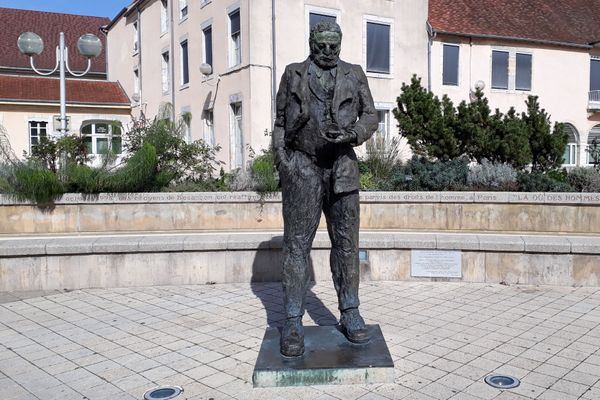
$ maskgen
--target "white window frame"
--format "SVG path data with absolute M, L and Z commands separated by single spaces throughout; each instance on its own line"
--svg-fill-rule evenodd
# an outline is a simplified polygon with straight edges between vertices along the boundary
M 98 152 L 98 139 L 107 139 L 107 144 L 109 151 L 112 150 L 113 129 L 113 125 L 116 121 L 108 120 L 86 120 L 81 123 L 80 129 L 80 133 L 82 138 L 87 137 L 91 137 L 92 149 L 91 153 L 89 155 L 93 156 L 104 155 Z M 108 133 L 96 133 L 96 124 L 106 124 L 108 127 Z M 118 155 L 123 154 L 123 145 L 124 135 L 123 126 L 120 126 L 121 134 L 119 135 L 121 142 L 121 152 L 115 154 Z M 83 128 L 88 125 L 92 125 L 92 132 L 89 134 L 83 134 Z
M 363 66 L 366 76 L 375 78 L 390 79 L 394 79 L 394 40 L 395 36 L 394 29 L 394 19 L 372 15 L 364 15 L 362 24 L 363 28 L 362 37 L 363 42 L 362 51 Z M 389 67 L 390 71 L 389 73 L 367 72 L 367 23 L 373 23 L 383 25 L 387 25 L 390 27 L 389 52 Z
M 230 161 L 231 169 L 239 168 L 244 169 L 245 167 L 245 144 L 243 126 L 243 119 L 244 111 L 242 99 L 236 99 L 236 101 L 230 102 L 229 106 L 230 120 Z M 236 145 L 237 137 L 237 133 L 236 126 L 240 127 L 239 134 L 240 148 Z M 235 113 L 235 106 L 239 106 L 241 110 L 239 118 Z M 238 159 L 237 155 L 238 149 L 240 152 L 240 159 Z
M 341 12 L 339 9 L 319 7 L 310 5 L 306 5 L 305 8 L 305 56 L 308 56 L 310 53 L 310 46 L 309 42 L 310 36 L 310 14 L 312 13 L 325 15 L 335 17 L 336 19 L 336 23 L 342 28 L 341 17 Z
M 206 46 L 206 41 L 205 30 L 209 28 L 211 29 L 211 49 L 213 49 L 212 60 L 212 64 L 210 64 L 213 70 L 211 76 L 214 72 L 214 50 L 212 45 L 214 44 L 214 39 L 213 41 L 214 33 L 212 19 L 210 19 L 201 24 L 202 48 L 202 63 L 207 63 Z
M 188 0 L 179 0 L 179 12 L 180 22 L 184 21 L 188 18 L 189 14 L 189 7 Z
M 139 22 L 140 21 L 137 20 L 133 21 L 133 53 L 136 54 L 139 52 L 140 43 L 139 36 Z
M 590 166 L 595 164 L 590 163 L 590 156 L 589 149 L 592 141 L 590 140 L 590 136 L 592 135 L 597 136 L 599 140 L 600 138 L 600 134 L 595 133 L 600 131 L 600 124 L 598 124 L 593 127 L 592 127 L 588 133 L 588 136 L 587 141 L 585 144 L 585 149 L 586 157 L 585 161 L 586 165 Z
M 189 124 L 182 118 L 181 117 L 182 121 L 184 130 L 184 137 L 187 144 L 193 143 L 192 142 L 192 134 L 191 119 Z M 182 115 L 186 113 L 191 113 L 191 107 L 187 106 L 185 106 L 181 108 L 180 116 L 184 116 Z
M 137 65 L 134 69 L 133 73 L 134 75 L 133 80 L 134 78 L 133 93 L 136 94 L 140 95 L 140 81 L 139 68 Z
M 169 50 L 163 50 L 161 53 L 161 84 L 162 94 L 165 95 L 170 93 L 170 85 L 171 87 L 170 78 L 170 60 L 171 54 L 170 56 Z M 165 54 L 168 57 L 165 61 Z M 165 89 L 166 86 L 166 91 Z
M 591 82 L 592 78 L 591 71 L 592 63 L 595 62 L 600 62 L 600 55 L 591 55 L 590 58 L 590 71 L 589 76 L 590 82 L 589 87 L 588 85 L 590 91 L 592 90 L 591 87 Z
M 206 143 L 213 147 L 215 146 L 214 125 L 214 109 L 206 109 L 203 113 L 203 126 L 204 124 L 203 133 L 203 138 Z M 207 118 L 210 116 L 212 118 Z
M 570 125 L 573 129 L 574 142 L 569 140 L 567 144 L 569 151 L 570 157 L 572 158 L 571 163 L 563 163 L 562 166 L 574 166 L 578 164 L 578 156 L 579 158 L 578 150 L 580 146 L 580 136 L 578 131 L 574 124 L 566 121 L 563 125 Z
M 161 35 L 168 33 L 169 29 L 169 20 L 168 1 L 170 0 L 160 0 L 161 6 L 161 14 L 160 18 L 161 18 L 160 22 L 161 30 Z
M 392 139 L 391 127 L 392 129 L 392 116 L 393 118 L 392 111 L 395 106 L 393 103 L 385 102 L 375 102 L 375 108 L 377 112 L 385 112 L 385 119 L 384 121 L 386 133 L 384 134 L 386 142 Z M 378 129 L 375 133 L 377 136 L 379 129 L 379 121 L 378 123 Z M 379 119 L 379 114 L 378 117 Z
M 441 74 L 441 85 L 445 88 L 455 88 L 461 86 L 461 73 L 460 75 L 461 69 L 461 44 L 453 42 L 442 42 L 441 51 L 441 64 L 440 68 Z M 459 50 L 457 70 L 457 85 L 450 85 L 444 84 L 444 78 L 443 74 L 444 68 L 444 46 L 450 46 L 457 47 Z
M 183 37 L 185 38 L 180 39 L 179 45 L 180 61 L 180 89 L 183 89 L 189 87 L 190 75 L 189 60 L 190 62 L 189 51 L 189 41 L 187 37 Z M 183 44 L 185 43 L 187 47 L 187 61 L 188 77 L 188 81 L 184 83 L 184 61 Z
M 52 125 L 50 119 L 46 118 L 30 118 L 27 120 L 28 138 L 29 150 L 29 154 L 33 153 L 32 152 L 32 130 L 31 123 L 46 123 L 46 130 L 45 137 L 50 139 L 51 135 L 51 131 Z M 38 130 L 37 134 L 38 142 L 39 143 L 42 137 L 39 133 L 39 125 L 36 129 Z
M 490 83 L 490 88 L 492 92 L 517 93 L 532 93 L 534 90 L 534 69 L 535 57 L 532 49 L 513 47 L 491 46 L 489 63 L 490 67 L 489 71 Z M 505 52 L 509 54 L 508 59 L 508 89 L 492 88 L 493 68 L 493 51 Z M 531 88 L 528 90 L 516 89 L 516 54 L 531 55 Z
M 242 19 L 241 8 L 239 5 L 227 10 L 228 34 L 228 45 L 229 49 L 228 53 L 228 64 L 229 68 L 235 68 L 239 67 L 242 63 L 242 38 L 241 34 L 242 28 Z M 238 33 L 238 38 L 237 49 L 236 47 L 236 43 L 233 37 L 232 31 L 231 18 L 230 16 L 236 12 L 240 13 L 239 14 L 240 22 L 240 29 Z

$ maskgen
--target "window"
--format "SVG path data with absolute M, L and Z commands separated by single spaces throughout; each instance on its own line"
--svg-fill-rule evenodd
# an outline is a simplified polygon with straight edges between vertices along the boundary
M 376 136 L 387 140 L 389 137 L 389 110 L 377 110 L 378 121 L 378 128 L 376 132 Z
M 186 143 L 190 144 L 192 142 L 191 125 L 192 118 L 192 114 L 189 107 L 184 107 L 182 110 L 181 114 L 181 118 L 183 122 L 183 132 Z
M 29 127 L 30 149 L 30 154 L 35 147 L 39 144 L 41 140 L 47 137 L 47 129 L 48 121 L 29 121 Z
M 180 43 L 181 55 L 181 85 L 187 85 L 189 82 L 189 77 L 188 54 L 188 42 L 187 40 Z
M 138 52 L 139 48 L 139 36 L 138 21 L 134 21 L 136 22 L 133 22 L 133 47 L 134 53 Z
M 161 68 L 162 90 L 163 94 L 168 93 L 170 88 L 169 67 L 169 52 L 167 51 L 162 53 L 161 59 L 162 63 Z
M 526 54 L 516 53 L 516 65 L 515 88 L 516 90 L 531 91 L 532 67 L 532 54 Z
M 140 82 L 139 73 L 139 69 L 135 69 L 134 72 L 134 94 L 139 94 L 140 92 Z
M 492 89 L 508 89 L 508 73 L 509 57 L 509 53 L 504 51 L 492 51 Z
M 161 29 L 161 33 L 166 33 L 168 30 L 169 26 L 168 11 L 168 7 L 167 0 L 161 0 L 161 12 L 160 17 Z
M 600 57 L 595 57 L 591 59 L 590 82 L 590 91 L 600 91 Z M 600 101 L 600 97 L 598 97 L 599 99 Z
M 213 64 L 212 38 L 212 27 L 208 25 L 203 31 L 203 44 L 204 42 L 203 62 L 207 64 L 212 66 Z
M 443 44 L 443 85 L 458 86 L 459 64 L 459 54 L 460 48 L 458 45 L 448 44 Z
M 576 129 L 573 125 L 566 123 L 564 126 L 565 131 L 568 135 L 568 142 L 566 146 L 563 158 L 563 165 L 575 165 L 577 158 L 577 152 L 578 134 Z
M 179 0 L 180 12 L 180 19 L 184 19 L 187 17 L 188 13 L 188 9 L 187 0 Z
M 336 16 L 329 15 L 318 13 L 311 13 L 313 12 L 309 13 L 309 32 L 312 31 L 312 30 L 317 23 L 322 21 L 327 22 L 336 22 Z
M 238 9 L 229 14 L 230 36 L 230 49 L 229 66 L 233 67 L 241 64 L 241 48 L 240 25 L 240 10 Z
M 86 122 L 82 125 L 81 132 L 89 155 L 90 154 L 107 154 L 110 152 L 113 154 L 121 154 L 122 150 L 122 146 L 121 127 L 108 121 L 95 121 L 93 122 Z
M 231 162 L 232 168 L 244 168 L 244 143 L 242 121 L 242 102 L 230 104 L 231 112 L 231 120 L 230 124 L 231 138 L 231 145 L 232 149 L 231 154 Z
M 600 159 L 598 154 L 590 154 L 590 150 L 594 147 L 594 142 L 598 146 L 600 146 L 600 124 L 593 127 L 588 135 L 588 140 L 587 157 L 587 164 L 593 164 L 600 163 Z
M 383 73 L 388 74 L 390 73 L 390 25 L 371 22 L 367 22 L 367 35 L 366 68 L 367 72 Z
M 212 108 L 211 110 L 205 110 L 203 114 L 204 120 L 204 141 L 211 146 L 215 146 L 214 127 L 214 116 Z
M 501 50 L 492 50 L 492 89 L 527 91 L 531 91 L 532 87 L 532 54 L 512 49 Z

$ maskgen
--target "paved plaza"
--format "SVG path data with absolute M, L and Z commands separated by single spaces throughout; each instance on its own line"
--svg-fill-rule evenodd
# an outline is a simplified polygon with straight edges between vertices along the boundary
M 482 284 L 413 282 L 364 282 L 361 288 L 362 311 L 368 323 L 380 323 L 395 363 L 395 384 L 259 389 L 252 389 L 251 377 L 265 328 L 281 324 L 281 289 L 279 284 L 235 284 L 112 289 L 94 289 L 65 292 L 26 294 L 5 293 L 0 295 L 0 380 L 3 400 L 140 399 L 147 389 L 163 384 L 180 385 L 186 390 L 178 399 L 541 399 L 600 399 L 600 288 L 510 286 Z M 319 283 L 310 292 L 306 324 L 333 324 L 337 316 L 335 295 L 331 283 Z M 482 378 L 492 372 L 508 374 L 521 379 L 521 386 L 513 390 L 499 391 L 486 385 Z

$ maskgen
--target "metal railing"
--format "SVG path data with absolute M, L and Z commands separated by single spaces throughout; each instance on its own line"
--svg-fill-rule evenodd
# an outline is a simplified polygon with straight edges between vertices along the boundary
M 600 90 L 594 90 L 589 92 L 589 102 L 592 103 L 590 102 L 600 103 Z

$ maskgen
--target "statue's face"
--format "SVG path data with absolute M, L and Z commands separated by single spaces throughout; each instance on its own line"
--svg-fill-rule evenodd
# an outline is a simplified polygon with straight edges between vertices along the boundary
M 311 55 L 314 62 L 321 68 L 328 69 L 336 66 L 339 60 L 339 56 L 341 48 L 341 36 L 336 32 L 329 32 L 321 32 L 315 33 L 314 38 L 311 44 Z

